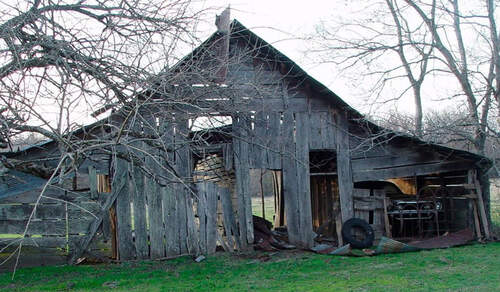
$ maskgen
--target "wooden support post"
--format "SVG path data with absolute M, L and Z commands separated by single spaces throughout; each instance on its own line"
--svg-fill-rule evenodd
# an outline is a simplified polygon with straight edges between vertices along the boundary
M 469 175 L 472 176 L 473 181 L 476 188 L 477 200 L 478 207 L 481 220 L 486 239 L 490 239 L 490 234 L 488 221 L 487 217 L 483 198 L 482 193 L 481 186 L 477 177 L 477 172 L 475 171 L 469 171 Z
M 337 167 L 339 190 L 341 208 L 342 222 L 346 221 L 354 216 L 353 205 L 353 182 L 351 164 L 349 144 L 349 136 L 348 121 L 345 114 L 337 114 Z
M 286 223 L 289 240 L 292 244 L 301 244 L 300 229 L 300 219 L 298 201 L 297 196 L 298 198 L 297 168 L 295 153 L 294 132 L 294 120 L 293 113 L 289 111 L 284 112 L 282 128 L 283 146 L 282 154 L 283 176 L 283 190 L 284 208 L 286 219 Z
M 312 213 L 310 187 L 310 178 L 309 174 L 310 170 L 309 161 L 309 134 L 310 130 L 309 115 L 307 112 L 300 112 L 295 114 L 296 126 L 296 137 L 295 141 L 296 145 L 296 162 L 298 189 L 297 203 L 298 203 L 300 226 L 300 230 L 301 246 L 305 248 L 311 248 L 314 244 L 312 224 Z
M 237 235 L 237 225 L 234 216 L 234 212 L 231 200 L 231 194 L 228 188 L 219 188 L 219 197 L 221 202 L 223 215 L 223 222 L 229 247 L 232 252 L 233 247 L 236 242 L 236 248 L 240 249 L 239 239 Z M 234 234 L 234 240 L 232 239 Z
M 387 210 L 388 206 L 388 202 L 389 198 L 385 197 L 384 198 L 383 202 L 384 214 L 384 218 L 385 234 L 386 232 L 385 236 L 390 238 L 392 237 L 391 228 L 390 224 Z
M 338 241 L 338 247 L 343 246 L 343 239 L 341 231 L 342 229 L 342 222 L 341 213 L 337 210 L 335 217 L 335 222 L 336 230 Z
M 260 188 L 262 206 L 262 218 L 265 219 L 265 199 L 263 187 L 263 181 L 264 169 L 260 169 Z
M 236 190 L 238 198 L 238 217 L 241 248 L 246 249 L 248 245 L 253 243 L 253 222 L 251 204 L 251 199 L 249 191 L 250 182 L 249 169 L 249 143 L 243 139 L 248 139 L 247 134 L 250 126 L 247 116 L 242 115 L 233 117 L 233 129 L 234 163 L 236 178 Z
M 477 202 L 478 201 L 474 200 L 472 202 L 473 211 L 474 223 L 477 239 L 481 239 L 482 236 L 481 231 L 480 223 L 478 213 L 477 206 Z

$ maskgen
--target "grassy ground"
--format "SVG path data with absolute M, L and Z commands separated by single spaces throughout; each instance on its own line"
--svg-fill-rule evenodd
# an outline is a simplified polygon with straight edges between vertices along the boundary
M 23 291 L 30 290 L 43 291 L 66 290 L 89 291 L 101 290 L 130 291 L 246 291 L 250 290 L 269 291 L 328 291 L 339 290 L 362 291 L 452 290 L 469 291 L 500 291 L 500 242 L 486 245 L 476 245 L 450 249 L 357 258 L 320 255 L 310 253 L 282 252 L 272 255 L 269 261 L 261 262 L 257 253 L 236 256 L 225 254 L 210 257 L 201 263 L 195 263 L 188 257 L 167 261 L 154 261 L 109 265 L 28 268 L 19 270 L 13 281 L 10 273 L 0 274 L 0 288 L 4 291 Z

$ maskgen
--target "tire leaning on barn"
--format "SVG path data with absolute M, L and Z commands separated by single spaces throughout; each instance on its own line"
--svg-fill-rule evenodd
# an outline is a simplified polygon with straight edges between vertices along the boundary
M 343 223 L 341 234 L 342 233 L 343 241 L 350 244 L 354 248 L 367 248 L 372 246 L 374 239 L 374 232 L 372 228 L 365 220 L 358 218 L 352 218 Z M 353 233 L 354 229 L 360 230 L 364 233 L 364 237 L 361 239 L 356 238 Z

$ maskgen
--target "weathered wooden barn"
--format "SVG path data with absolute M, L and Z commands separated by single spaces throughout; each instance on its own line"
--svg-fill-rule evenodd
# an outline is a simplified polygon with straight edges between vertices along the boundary
M 41 200 L 44 204 L 35 213 L 35 222 L 54 221 L 62 227 L 56 230 L 40 228 L 28 229 L 26 242 L 53 242 L 52 247 L 66 247 L 70 261 L 74 261 L 83 255 L 99 253 L 97 241 L 106 241 L 112 246 L 113 256 L 121 260 L 170 257 L 185 254 L 213 253 L 218 245 L 227 251 L 246 250 L 254 241 L 251 198 L 249 194 L 251 169 L 269 169 L 275 176 L 275 227 L 285 225 L 289 242 L 301 248 L 312 248 L 318 235 L 340 239 L 340 224 L 353 217 L 362 218 L 372 225 L 377 237 L 383 235 L 400 238 L 442 234 L 467 228 L 473 229 L 478 237 L 489 237 L 488 218 L 488 190 L 483 175 L 491 164 L 486 158 L 467 152 L 431 144 L 381 128 L 368 121 L 333 92 L 311 77 L 296 64 L 236 20 L 229 23 L 223 15 L 218 20 L 218 31 L 167 73 L 168 81 L 160 78 L 145 95 L 156 100 L 163 99 L 152 89 L 168 86 L 172 96 L 183 97 L 182 102 L 151 108 L 144 102 L 134 115 L 118 110 L 111 117 L 79 131 L 75 136 L 83 141 L 108 135 L 117 142 L 115 130 L 142 134 L 125 136 L 112 150 L 88 152 L 77 172 L 67 172 L 72 176 L 65 188 L 50 187 L 51 193 Z M 0 233 L 20 234 L 38 196 L 31 192 L 0 198 Z M 8 155 L 10 159 L 39 162 L 54 168 L 59 157 L 57 143 L 50 142 Z M 168 146 L 157 149 L 152 141 L 158 141 Z M 41 212 L 49 207 L 56 208 L 61 212 Z M 76 206 L 81 202 L 87 203 L 85 211 Z M 201 119 L 212 126 L 197 126 Z

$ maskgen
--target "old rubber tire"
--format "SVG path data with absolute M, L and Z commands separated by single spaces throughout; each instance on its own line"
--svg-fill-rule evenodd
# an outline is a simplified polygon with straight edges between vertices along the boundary
M 366 221 L 359 218 L 351 218 L 344 223 L 342 227 L 342 234 L 343 240 L 351 245 L 351 247 L 360 249 L 365 248 L 371 247 L 373 243 L 374 239 L 374 232 L 372 228 Z M 365 236 L 363 240 L 358 240 L 353 236 L 352 232 L 354 228 L 361 229 Z

